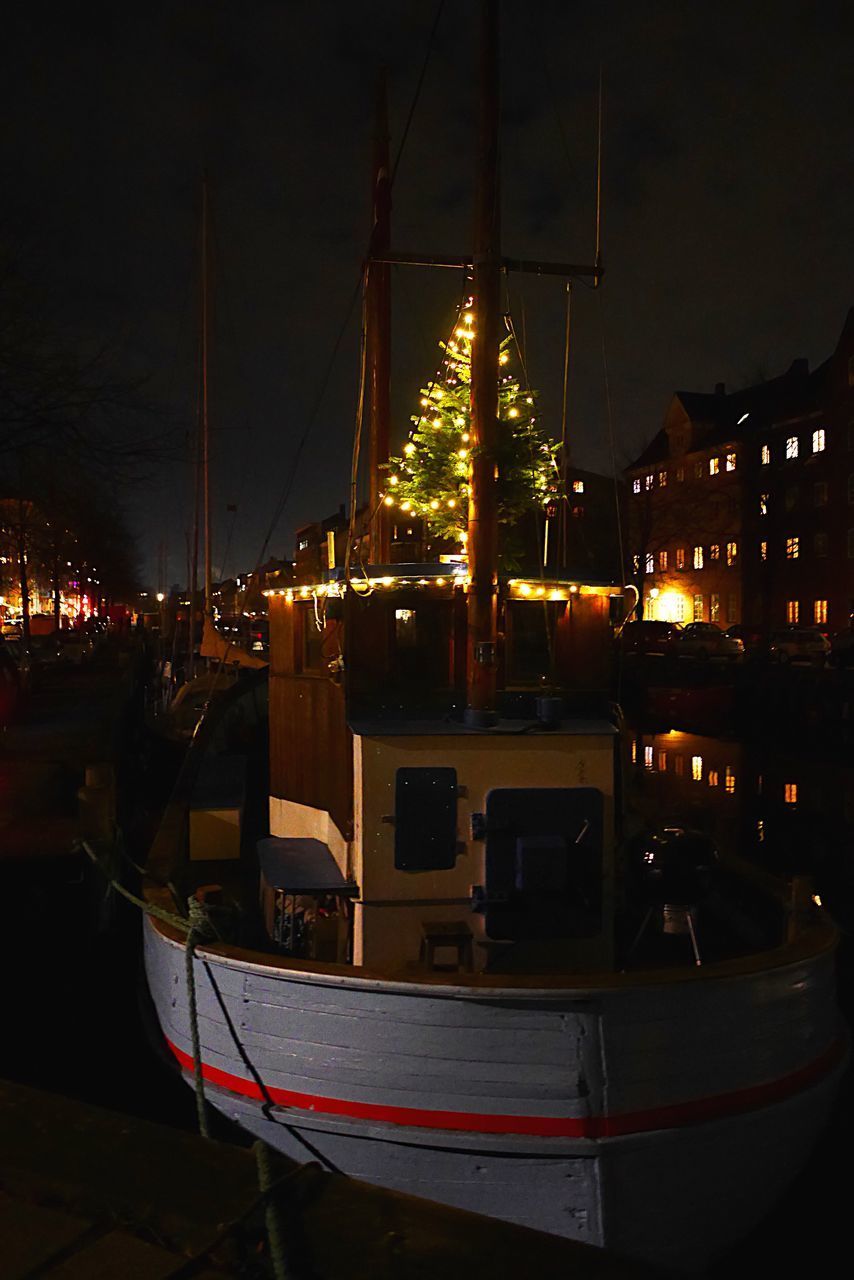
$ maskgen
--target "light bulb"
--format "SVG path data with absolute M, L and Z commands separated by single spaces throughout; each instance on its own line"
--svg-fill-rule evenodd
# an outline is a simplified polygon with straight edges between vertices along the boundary
M 412 456 L 416 450 L 416 446 L 410 441 L 405 445 L 404 449 L 404 453 L 408 456 Z
M 468 451 L 464 448 L 460 448 L 458 451 L 458 457 L 462 459 L 466 459 Z
M 439 504 L 438 500 L 434 499 L 430 503 L 430 508 L 433 510 L 437 510 L 440 504 Z
M 394 499 L 390 496 L 386 496 L 384 499 L 384 504 L 389 507 L 394 505 Z
M 390 478 L 390 484 L 395 486 L 399 484 L 399 477 L 396 475 L 392 475 Z
M 508 411 L 508 417 L 515 418 L 519 416 L 519 412 L 517 408 L 513 407 Z
M 456 506 L 456 502 L 454 498 L 450 499 L 449 499 L 447 504 L 449 508 L 453 508 Z

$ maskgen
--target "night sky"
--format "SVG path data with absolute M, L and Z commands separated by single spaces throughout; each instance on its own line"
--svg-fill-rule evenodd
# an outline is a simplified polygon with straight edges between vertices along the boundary
M 216 330 L 211 359 L 216 575 L 255 564 L 350 303 L 367 241 L 374 81 L 380 63 L 389 67 L 392 152 L 397 150 L 436 12 L 436 0 L 364 0 L 360 3 L 129 3 L 102 5 L 21 4 L 4 11 L 1 235 L 24 271 L 48 290 L 56 326 L 89 338 L 109 337 L 119 367 L 149 377 L 146 393 L 181 438 L 195 407 L 200 173 L 208 166 L 215 209 Z M 603 372 L 603 323 L 619 467 L 657 430 L 673 389 L 733 388 L 782 371 L 798 355 L 817 363 L 831 353 L 854 295 L 854 78 L 851 71 L 853 6 L 827 2 L 511 2 L 503 3 L 503 212 L 506 254 L 584 262 L 593 254 L 596 95 L 600 62 L 605 77 L 604 285 L 599 295 L 575 286 L 570 425 L 577 464 L 611 471 Z M 393 243 L 403 251 L 467 252 L 471 244 L 476 14 L 474 3 L 448 0 L 393 192 Z M 297 525 L 328 514 L 345 500 L 356 397 L 358 308 L 353 308 L 293 490 L 270 544 L 271 554 L 288 554 Z M 403 439 L 422 384 L 432 374 L 463 285 L 458 273 L 395 268 L 393 405 L 396 442 Z M 509 296 L 517 328 L 526 332 L 530 376 L 550 426 L 559 433 L 565 299 L 562 282 L 512 277 Z M 158 541 L 167 541 L 169 581 L 184 580 L 190 480 L 187 464 L 171 462 L 129 500 L 145 577 L 154 587 Z

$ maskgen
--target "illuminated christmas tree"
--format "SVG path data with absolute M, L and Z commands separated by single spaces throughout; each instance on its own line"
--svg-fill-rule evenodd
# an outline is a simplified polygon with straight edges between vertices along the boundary
M 471 348 L 474 335 L 474 317 L 470 302 L 463 310 L 450 341 L 439 344 L 444 354 L 441 369 L 429 387 L 422 389 L 420 412 L 412 417 L 413 428 L 400 456 L 389 459 L 385 505 L 406 514 L 422 517 L 434 534 L 465 546 L 467 529 L 471 449 Z M 549 439 L 537 422 L 535 392 L 523 389 L 516 377 L 503 371 L 510 365 L 511 334 L 501 344 L 499 359 L 499 418 L 501 425 L 496 446 L 498 515 L 501 526 L 513 526 L 527 513 L 544 510 L 561 494 L 557 454 L 560 446 Z M 505 561 L 510 548 L 506 536 L 501 552 Z

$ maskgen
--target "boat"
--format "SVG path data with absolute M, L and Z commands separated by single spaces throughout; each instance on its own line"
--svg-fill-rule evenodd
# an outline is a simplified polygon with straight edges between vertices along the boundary
M 675 1268 L 703 1267 L 760 1221 L 802 1167 L 829 1113 L 848 1050 L 833 988 L 836 929 L 802 881 L 784 883 L 720 856 L 698 832 L 633 829 L 623 799 L 624 735 L 602 671 L 624 594 L 620 582 L 498 573 L 496 477 L 500 253 L 497 218 L 497 5 L 483 6 L 478 209 L 470 314 L 474 319 L 469 523 L 465 557 L 409 562 L 390 560 L 380 464 L 388 454 L 381 344 L 367 349 L 374 467 L 369 527 L 357 544 L 354 502 L 343 562 L 270 591 L 270 669 L 224 692 L 203 718 L 149 856 L 144 939 L 146 976 L 162 1033 L 186 1080 L 217 1110 L 279 1151 L 371 1182 Z M 512 653 L 526 650 L 533 617 L 547 622 L 542 681 L 514 682 Z M 382 321 L 388 245 L 379 215 L 371 250 L 367 312 Z M 207 941 L 174 921 L 185 897 L 209 919 Z M 389 166 L 378 148 L 377 209 Z

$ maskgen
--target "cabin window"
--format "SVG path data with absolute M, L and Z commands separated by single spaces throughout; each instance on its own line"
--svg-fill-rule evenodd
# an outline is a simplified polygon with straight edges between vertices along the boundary
M 415 609 L 395 609 L 395 638 L 398 648 L 410 649 L 415 647 L 417 643 L 416 618 Z
M 457 773 L 453 767 L 400 767 L 395 773 L 394 855 L 395 869 L 409 872 L 448 870 L 455 866 L 457 847 L 457 800 L 458 794 Z

